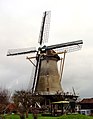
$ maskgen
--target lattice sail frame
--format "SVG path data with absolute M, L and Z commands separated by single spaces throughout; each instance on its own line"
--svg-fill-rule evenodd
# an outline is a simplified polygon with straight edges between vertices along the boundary
M 49 29 L 50 29 L 50 18 L 51 18 L 51 11 L 47 11 L 43 13 L 43 19 L 41 24 L 41 30 L 40 30 L 39 39 L 38 39 L 38 43 L 40 43 L 40 40 L 41 40 L 41 35 L 42 35 L 42 43 L 41 44 L 43 43 L 43 44 L 45 43 L 48 42 L 48 38 L 49 38 Z M 45 17 L 45 22 L 44 22 L 44 17 Z M 43 34 L 42 34 L 42 29 L 43 29 Z M 44 27 L 44 28 L 42 28 L 42 27 Z M 43 24 L 43 23 L 45 23 Z M 44 26 L 43 26 L 44 25 Z
M 64 54 L 64 52 L 68 53 L 80 50 L 82 48 L 82 44 L 77 45 L 69 46 L 66 47 L 54 49 L 55 52 L 63 52 Z
M 7 53 L 7 56 L 19 55 L 24 54 L 32 53 L 37 52 L 36 49 L 36 47 L 29 47 L 31 48 L 26 48 L 14 49 L 9 49 Z

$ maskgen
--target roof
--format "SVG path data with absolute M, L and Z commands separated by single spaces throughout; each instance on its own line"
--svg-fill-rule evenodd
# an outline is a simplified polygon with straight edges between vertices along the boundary
M 11 103 L 7 105 L 7 109 L 12 110 L 16 108 L 16 105 L 13 103 Z
M 93 98 L 85 98 L 87 99 L 83 99 L 80 103 L 93 103 Z

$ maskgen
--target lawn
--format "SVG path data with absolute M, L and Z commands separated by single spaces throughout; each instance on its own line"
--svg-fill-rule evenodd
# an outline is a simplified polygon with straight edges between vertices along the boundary
M 93 119 L 93 117 L 82 115 L 79 114 L 75 115 L 65 115 L 58 117 L 40 117 L 37 119 Z
M 58 117 L 47 117 L 39 115 L 38 114 L 38 119 L 93 119 L 93 117 L 89 116 L 82 115 L 78 114 L 76 115 L 72 114 L 74 115 L 65 115 Z M 3 119 L 20 119 L 19 115 L 7 115 L 3 117 L 5 118 Z M 32 117 L 31 113 L 27 119 L 33 119 L 33 115 Z

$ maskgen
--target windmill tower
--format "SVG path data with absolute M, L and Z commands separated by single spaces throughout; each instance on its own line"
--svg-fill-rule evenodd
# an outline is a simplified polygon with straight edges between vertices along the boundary
M 41 58 L 41 65 L 38 79 L 37 79 L 35 91 L 36 92 L 40 94 L 54 94 L 58 92 L 56 91 L 62 92 L 63 92 L 63 91 L 61 87 L 60 76 L 58 71 L 57 62 L 58 60 L 59 62 L 60 58 L 58 55 L 54 55 L 53 53 L 54 51 L 52 50 L 50 50 L 46 52 L 47 55 L 46 56 L 42 55 Z
M 48 41 L 49 30 L 50 22 L 50 11 L 45 11 L 43 15 L 43 19 L 42 21 L 40 33 L 39 40 L 40 47 L 39 47 L 37 51 L 35 47 L 33 47 L 25 49 L 16 49 L 12 50 L 12 49 L 8 51 L 7 56 L 22 55 L 20 54 L 35 53 L 36 51 L 36 56 L 32 57 L 27 57 L 31 63 L 35 66 L 34 76 L 32 90 L 33 93 L 38 93 L 44 95 L 49 94 L 49 95 L 53 94 L 53 95 L 57 93 L 58 92 L 63 92 L 63 90 L 61 86 L 61 78 L 58 72 L 57 61 L 61 60 L 59 59 L 61 58 L 57 55 L 59 54 L 63 54 L 62 64 L 61 71 L 61 77 L 62 75 L 64 65 L 65 55 L 66 53 L 75 51 L 81 49 L 81 47 L 83 43 L 83 41 L 81 40 L 65 43 L 58 44 L 47 46 L 43 45 L 44 43 Z M 36 64 L 33 63 L 32 60 L 34 57 L 36 60 Z M 59 51 L 56 51 L 57 50 Z

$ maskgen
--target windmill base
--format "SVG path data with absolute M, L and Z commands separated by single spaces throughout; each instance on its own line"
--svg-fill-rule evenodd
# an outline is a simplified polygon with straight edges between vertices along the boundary
M 70 94 L 64 94 L 66 93 L 62 94 L 50 95 L 36 95 L 35 94 L 36 98 L 41 98 L 39 101 L 39 103 L 42 107 L 42 105 L 46 106 L 47 105 L 51 105 L 52 102 L 63 101 L 68 100 L 66 101 L 71 101 L 76 102 L 76 101 L 79 96 Z

